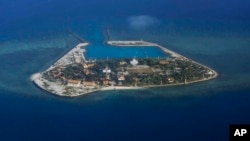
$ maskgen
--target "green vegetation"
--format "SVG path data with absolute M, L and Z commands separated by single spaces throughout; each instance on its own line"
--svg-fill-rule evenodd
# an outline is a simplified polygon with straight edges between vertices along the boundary
M 161 85 L 165 85 L 179 83 L 183 83 L 191 81 L 200 80 L 204 78 L 212 77 L 211 75 L 207 75 L 208 69 L 189 60 L 159 59 L 147 58 L 149 59 L 138 59 L 138 65 L 134 66 L 130 65 L 131 59 L 121 59 L 103 60 L 99 60 L 95 62 L 87 62 L 84 64 L 74 64 L 63 67 L 58 69 L 51 70 L 43 74 L 43 77 L 50 81 L 60 81 L 62 85 L 66 85 L 65 80 L 69 79 L 87 81 L 93 81 L 97 84 L 101 86 L 112 85 L 135 86 Z M 67 88 L 65 94 L 69 93 L 74 89 Z M 82 67 L 86 64 L 93 64 L 89 67 Z
M 81 64 L 73 64 L 75 65 L 70 65 L 66 66 L 66 68 L 62 71 L 65 77 L 65 78 L 70 79 L 84 79 L 86 77 L 83 72 L 83 68 Z

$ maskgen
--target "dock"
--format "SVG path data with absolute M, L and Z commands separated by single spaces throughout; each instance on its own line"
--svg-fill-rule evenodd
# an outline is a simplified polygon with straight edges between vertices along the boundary
M 111 40 L 109 28 L 107 27 L 105 27 L 106 36 L 107 38 L 107 42 Z
M 113 85 L 109 86 L 103 85 L 99 85 L 99 78 L 98 80 L 98 84 L 92 85 L 88 86 L 81 84 L 83 82 L 79 81 L 77 85 L 64 85 L 69 81 L 68 78 L 62 77 L 60 81 L 51 81 L 50 79 L 46 79 L 45 74 L 56 72 L 62 72 L 62 68 L 63 69 L 67 67 L 65 66 L 78 64 L 82 65 L 86 65 L 88 62 L 85 57 L 85 53 L 86 51 L 84 47 L 90 45 L 83 39 L 74 32 L 69 31 L 72 36 L 73 36 L 81 42 L 75 46 L 59 59 L 45 71 L 35 74 L 31 76 L 31 80 L 35 85 L 43 90 L 48 92 L 59 96 L 72 97 L 78 96 L 94 92 L 108 90 L 122 90 L 137 89 L 141 89 L 155 87 L 157 87 L 183 85 L 199 82 L 210 80 L 215 78 L 219 75 L 216 71 L 209 67 L 192 60 L 167 48 L 156 43 L 140 40 L 118 41 L 110 40 L 110 35 L 109 30 L 106 26 L 106 32 L 108 41 L 106 43 L 111 46 L 128 47 L 139 47 L 137 46 L 146 47 L 157 47 L 170 56 L 173 61 L 184 61 L 184 62 L 188 61 L 198 65 L 202 67 L 206 71 L 211 75 L 206 79 L 203 75 L 203 79 L 193 80 L 187 82 L 185 78 L 185 82 L 179 82 L 172 84 L 157 85 L 157 84 L 152 85 L 150 84 L 146 86 L 132 86 L 123 86 Z
M 70 34 L 81 42 L 84 43 L 86 43 L 86 40 L 85 40 L 75 33 L 73 31 L 69 30 L 68 31 Z

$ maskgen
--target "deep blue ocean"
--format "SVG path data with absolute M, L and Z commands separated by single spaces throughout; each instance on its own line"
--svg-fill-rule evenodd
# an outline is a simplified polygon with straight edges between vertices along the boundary
M 51 140 L 70 141 L 143 141 L 145 140 L 158 141 L 229 141 L 229 124 L 250 124 L 250 16 L 250 0 L 192 0 L 188 1 L 180 0 L 129 0 L 125 1 L 117 0 L 82 0 L 47 0 L 43 1 L 33 0 L 0 0 L 0 141 L 47 141 Z M 123 40 L 135 39 L 156 42 L 190 58 L 213 68 L 219 72 L 219 77 L 214 80 L 185 86 L 181 86 L 128 91 L 112 91 L 98 92 L 75 98 L 62 98 L 47 93 L 34 86 L 30 80 L 32 74 L 44 70 L 71 48 L 79 42 L 66 31 L 72 30 L 90 43 L 87 49 L 87 56 L 99 59 L 125 57 L 123 56 L 138 57 L 151 56 L 156 57 L 165 55 L 160 51 L 154 48 L 132 49 L 109 47 L 105 49 L 103 43 L 106 39 L 105 34 L 105 27 L 109 27 L 112 39 Z

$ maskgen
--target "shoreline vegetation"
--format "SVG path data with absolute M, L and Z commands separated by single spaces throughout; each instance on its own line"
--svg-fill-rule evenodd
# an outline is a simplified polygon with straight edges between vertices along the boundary
M 185 85 L 210 80 L 215 78 L 219 75 L 215 70 L 205 65 L 199 63 L 183 56 L 158 44 L 144 41 L 107 41 L 107 45 L 122 47 L 145 47 L 149 46 L 153 47 L 157 47 L 166 53 L 170 57 L 164 58 L 153 58 L 141 59 L 131 58 L 104 60 L 87 60 L 84 55 L 86 51 L 84 48 L 90 44 L 84 42 L 77 45 L 63 56 L 46 70 L 42 72 L 36 73 L 31 76 L 31 79 L 36 86 L 48 92 L 59 96 L 74 97 L 99 91 L 116 90 L 129 90 L 142 89 L 156 87 L 165 87 L 170 86 Z

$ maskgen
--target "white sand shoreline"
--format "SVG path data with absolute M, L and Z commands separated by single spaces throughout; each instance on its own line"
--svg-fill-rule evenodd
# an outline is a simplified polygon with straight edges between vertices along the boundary
M 218 75 L 218 73 L 217 72 L 215 76 L 208 79 L 203 79 L 194 81 L 190 81 L 185 83 L 184 82 L 171 84 L 163 85 L 151 85 L 139 87 L 140 86 L 111 86 L 105 87 L 98 89 L 86 92 L 87 93 L 80 93 L 72 95 L 67 95 L 60 93 L 52 92 L 48 90 L 44 87 L 42 85 L 41 81 L 39 81 L 38 77 L 41 77 L 41 73 L 36 73 L 32 75 L 31 80 L 41 89 L 58 96 L 69 97 L 77 97 L 83 95 L 89 94 L 94 92 L 103 91 L 120 90 L 138 90 L 150 88 L 165 87 L 175 86 L 186 85 L 201 82 L 211 80 L 217 77 Z
M 148 46 L 157 47 L 159 48 L 166 53 L 172 56 L 173 57 L 178 57 L 192 61 L 194 63 L 204 67 L 211 71 L 214 75 L 211 77 L 193 81 L 176 83 L 163 85 L 157 85 L 137 86 L 111 86 L 103 87 L 77 93 L 77 92 L 74 93 L 70 95 L 67 95 L 63 93 L 65 88 L 65 86 L 55 83 L 53 83 L 41 77 L 43 72 L 33 74 L 30 79 L 35 83 L 35 85 L 41 89 L 58 96 L 69 97 L 75 97 L 91 93 L 100 91 L 121 90 L 134 90 L 150 88 L 159 87 L 163 87 L 176 86 L 190 84 L 210 80 L 215 78 L 218 77 L 218 73 L 214 70 L 209 67 L 194 61 L 183 56 L 171 50 L 159 45 L 155 43 L 148 42 L 142 41 L 108 41 L 107 44 L 114 46 Z M 63 56 L 56 62 L 48 68 L 45 72 L 50 70 L 54 68 L 59 65 L 64 64 L 64 65 L 68 63 L 67 61 L 67 57 L 73 53 L 71 52 L 80 51 L 84 61 L 86 61 L 85 57 L 81 48 L 82 47 L 84 47 L 88 45 L 88 43 L 80 43 Z

